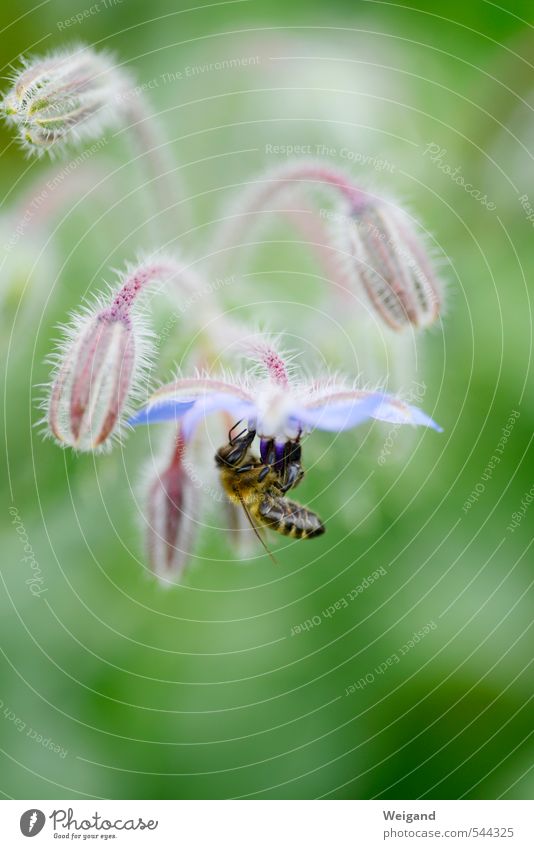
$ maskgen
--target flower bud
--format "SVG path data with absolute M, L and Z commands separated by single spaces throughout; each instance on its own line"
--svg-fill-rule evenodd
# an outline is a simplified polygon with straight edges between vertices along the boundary
M 99 138 L 106 128 L 115 125 L 120 115 L 119 103 L 127 85 L 127 77 L 120 71 L 114 68 L 110 57 L 86 47 L 73 50 L 62 51 L 31 61 L 24 61 L 23 69 L 14 76 L 12 88 L 5 98 L 2 105 L 5 116 L 17 127 L 22 144 L 31 153 L 40 154 L 60 143 L 76 140 Z
M 146 505 L 146 546 L 149 566 L 159 580 L 164 584 L 178 583 L 194 546 L 198 517 L 200 491 L 190 476 L 185 459 L 186 443 L 179 429 L 175 439 L 171 459 L 162 471 L 158 471 L 149 482 Z
M 92 311 L 75 321 L 73 327 L 66 329 L 66 343 L 60 345 L 58 353 L 51 358 L 56 366 L 52 376 L 50 398 L 45 404 L 49 430 L 61 445 L 84 451 L 94 451 L 108 446 L 110 437 L 117 431 L 121 415 L 129 413 L 128 402 L 135 394 L 139 376 L 150 362 L 152 347 L 148 342 L 144 324 L 133 311 L 138 299 L 155 280 L 166 281 L 179 273 L 181 266 L 171 258 L 154 256 L 127 267 L 126 273 L 120 276 L 120 283 L 108 305 Z
M 345 223 L 351 261 L 357 260 L 357 273 L 374 308 L 388 325 L 398 331 L 410 326 L 421 328 L 431 325 L 438 317 L 441 307 L 441 296 L 440 287 L 427 252 L 407 214 L 389 203 L 369 200 L 353 210 Z
M 53 436 L 61 443 L 82 451 L 93 451 L 103 446 L 114 432 L 130 391 L 136 363 L 135 343 L 131 319 L 125 314 L 114 315 L 112 310 L 103 310 L 82 322 L 62 356 L 52 387 L 48 408 L 48 425 Z

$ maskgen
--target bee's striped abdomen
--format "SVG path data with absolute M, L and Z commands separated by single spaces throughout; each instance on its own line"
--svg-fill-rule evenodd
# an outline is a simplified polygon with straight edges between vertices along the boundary
M 260 505 L 259 512 L 264 522 L 277 532 L 298 539 L 305 539 L 314 537 L 324 533 L 324 526 L 316 514 L 299 504 L 282 497 L 267 495 Z

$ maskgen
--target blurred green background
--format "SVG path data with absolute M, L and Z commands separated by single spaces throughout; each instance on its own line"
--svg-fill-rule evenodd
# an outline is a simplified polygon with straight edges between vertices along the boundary
M 13 798 L 498 798 L 532 798 L 532 505 L 514 530 L 507 529 L 532 486 L 532 226 L 521 195 L 534 204 L 532 4 L 451 3 L 234 2 L 180 9 L 166 0 L 102 2 L 78 24 L 63 23 L 92 4 L 52 0 L 36 6 L 5 0 L 0 11 L 4 76 L 20 53 L 82 41 L 114 51 L 141 83 L 158 80 L 149 92 L 187 190 L 150 232 L 142 181 L 123 133 L 111 139 L 87 166 L 107 178 L 79 204 L 76 192 L 49 228 L 3 252 L 2 341 L 5 422 L 0 639 L 0 792 Z M 36 399 L 49 370 L 44 363 L 59 322 L 140 248 L 153 246 L 158 231 L 188 255 L 209 255 L 213 220 L 221 216 L 230 188 L 285 158 L 266 153 L 268 144 L 323 144 L 336 149 L 331 162 L 409 202 L 447 259 L 448 305 L 442 323 L 419 340 L 416 378 L 427 385 L 423 406 L 444 426 L 444 433 L 399 434 L 384 464 L 376 462 L 389 428 L 363 429 L 334 440 L 315 434 L 306 445 L 310 473 L 300 493 L 327 520 L 328 534 L 311 544 L 273 542 L 279 565 L 259 553 L 249 562 L 235 561 L 218 532 L 207 529 L 183 587 L 164 592 L 146 573 L 133 492 L 155 430 L 136 433 L 110 456 L 74 456 L 39 438 Z M 225 291 L 226 304 L 254 322 L 264 317 L 261 301 L 281 299 L 325 306 L 313 260 L 284 225 L 274 223 L 237 286 Z M 51 165 L 45 160 L 26 160 L 6 127 L 1 128 L 2 221 Z M 363 336 L 348 328 L 354 368 L 401 383 L 383 349 L 371 357 Z M 308 631 L 291 637 L 292 627 L 318 615 L 380 568 L 386 572 L 351 603 Z M 34 597 L 9 507 L 16 509 L 41 570 L 43 593 Z M 273 330 L 306 333 L 298 324 L 299 309 L 288 307 L 266 315 Z M 165 355 L 164 371 L 182 357 L 190 341 L 186 315 Z M 334 364 L 345 342 L 318 326 L 313 341 Z M 261 57 L 254 66 L 182 73 L 232 57 Z M 493 204 L 490 210 L 449 177 L 438 164 L 449 164 Z M 431 622 L 436 626 L 397 662 L 388 663 L 413 635 Z M 499 464 L 483 477 L 515 410 Z M 387 171 L 364 163 L 364 156 L 387 159 Z M 438 163 L 424 151 L 430 143 L 445 151 Z M 463 504 L 483 481 L 483 491 L 468 510 Z M 358 152 L 358 163 L 340 157 L 343 147 Z M 368 683 L 346 696 L 346 689 L 367 675 Z M 413 359 L 413 339 L 407 340 L 407 360 Z M 392 358 L 404 356 L 392 339 Z M 163 74 L 183 74 L 164 85 Z

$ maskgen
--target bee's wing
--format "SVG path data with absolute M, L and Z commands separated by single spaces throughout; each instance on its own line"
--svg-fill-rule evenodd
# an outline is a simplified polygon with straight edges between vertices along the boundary
M 324 533 L 324 527 L 319 517 L 305 506 L 284 497 L 275 497 L 264 502 L 260 507 L 260 513 L 267 523 L 280 533 L 285 533 L 290 536 L 295 536 L 301 538 L 310 538 Z

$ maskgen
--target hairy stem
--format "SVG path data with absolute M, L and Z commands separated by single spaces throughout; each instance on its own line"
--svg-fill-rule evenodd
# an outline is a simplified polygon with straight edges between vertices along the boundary
M 165 235 L 170 238 L 176 236 L 177 232 L 176 208 L 186 195 L 183 185 L 176 172 L 176 165 L 169 153 L 166 139 L 155 116 L 151 114 L 146 98 L 137 96 L 128 103 L 127 112 L 128 128 L 134 144 L 141 157 L 147 176 L 147 182 L 151 192 L 154 217 L 163 216 Z M 160 243 L 162 228 L 160 222 L 154 222 L 152 228 Z M 184 215 L 178 215 L 179 222 Z

